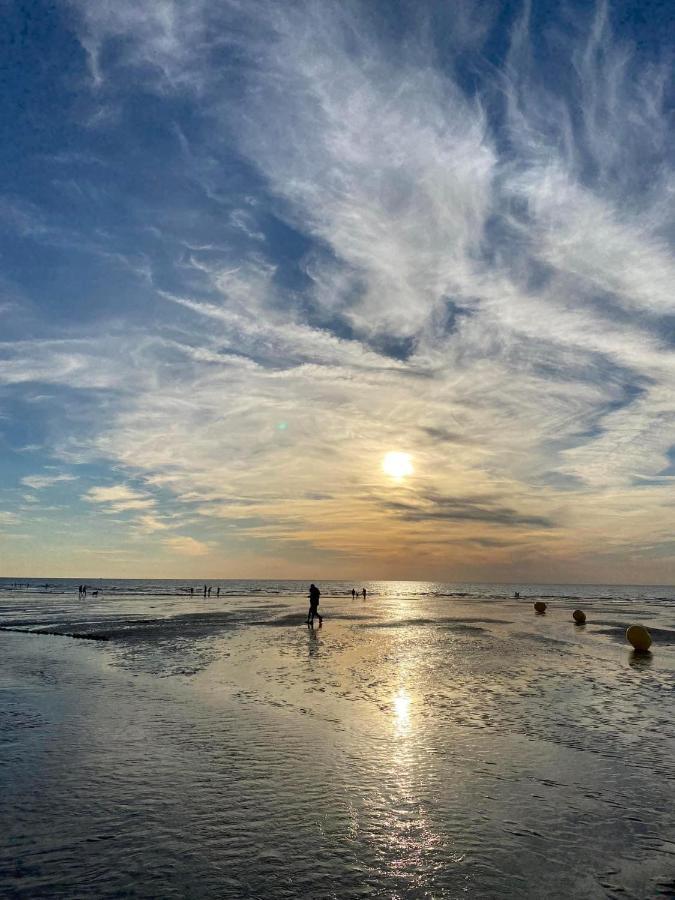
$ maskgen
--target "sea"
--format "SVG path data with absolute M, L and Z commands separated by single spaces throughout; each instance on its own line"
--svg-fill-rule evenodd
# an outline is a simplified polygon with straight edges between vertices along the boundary
M 9 577 L 0 580 L 0 897 L 381 898 L 646 898 L 675 896 L 675 588 L 663 586 L 320 581 L 322 626 L 307 627 L 307 582 L 265 580 L 98 580 L 73 579 Z M 636 653 L 625 638 L 632 624 L 646 626 L 653 642 L 648 653 Z M 575 608 L 587 613 L 583 626 L 571 618 Z M 535 600 L 547 604 L 543 615 L 533 610 Z

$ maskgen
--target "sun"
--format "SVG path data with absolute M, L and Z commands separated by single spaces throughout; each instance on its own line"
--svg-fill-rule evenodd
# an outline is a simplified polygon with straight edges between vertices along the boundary
M 407 476 L 412 475 L 414 471 L 411 458 L 409 454 L 401 452 L 392 451 L 387 453 L 383 460 L 382 467 L 385 474 L 397 479 L 401 479 Z

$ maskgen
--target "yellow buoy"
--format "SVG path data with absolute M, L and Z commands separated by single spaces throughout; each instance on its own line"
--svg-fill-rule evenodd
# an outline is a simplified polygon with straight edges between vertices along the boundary
M 632 625 L 627 628 L 626 637 L 636 651 L 647 652 L 652 643 L 652 639 L 650 633 L 644 626 L 638 625 Z
M 574 621 L 578 624 L 585 624 L 586 620 L 586 615 L 583 611 L 579 609 L 575 609 L 572 614 Z
M 534 608 L 537 613 L 541 614 L 545 613 L 547 606 L 543 601 L 538 601 L 534 603 Z

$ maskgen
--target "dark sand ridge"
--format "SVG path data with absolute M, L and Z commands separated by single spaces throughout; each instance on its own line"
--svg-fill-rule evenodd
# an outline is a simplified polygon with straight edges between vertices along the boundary
M 12 619 L 0 625 L 0 630 L 20 631 L 38 635 L 59 635 L 78 638 L 129 643 L 138 641 L 169 640 L 179 637 L 203 638 L 230 629 L 256 623 L 264 613 L 285 608 L 276 604 L 261 604 L 253 608 L 228 611 L 186 613 L 158 618 L 152 618 L 129 615 L 99 615 L 75 620 L 71 617 L 51 617 L 48 625 L 34 617 Z

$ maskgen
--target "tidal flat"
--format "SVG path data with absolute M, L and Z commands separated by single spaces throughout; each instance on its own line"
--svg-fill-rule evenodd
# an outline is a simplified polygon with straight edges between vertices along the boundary
M 0 772 L 0 894 L 4 897 L 376 897 L 399 898 L 510 897 L 654 897 L 675 895 L 675 605 L 670 597 L 580 596 L 557 591 L 543 616 L 533 614 L 532 595 L 516 599 L 478 592 L 398 591 L 392 587 L 363 602 L 337 589 L 322 596 L 323 628 L 305 627 L 306 598 L 298 592 L 223 595 L 216 600 L 129 592 L 78 601 L 66 591 L 38 595 L 4 592 L 0 608 Z M 655 639 L 651 654 L 635 655 L 622 636 L 631 621 L 647 625 Z M 583 604 L 588 624 L 576 627 L 570 612 Z

